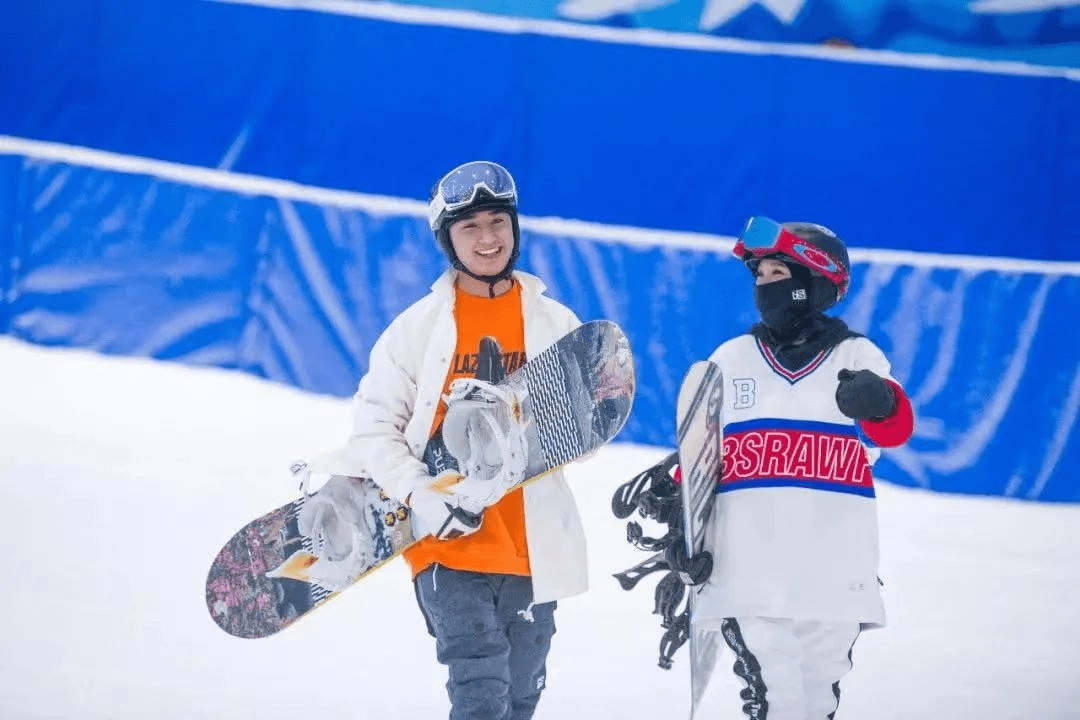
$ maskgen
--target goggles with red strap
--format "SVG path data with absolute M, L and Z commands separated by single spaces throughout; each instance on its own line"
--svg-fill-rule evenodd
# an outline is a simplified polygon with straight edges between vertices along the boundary
M 826 278 L 837 286 L 839 297 L 843 297 L 848 287 L 850 279 L 849 272 L 834 258 L 827 253 L 775 221 L 763 216 L 754 216 L 746 224 L 733 250 L 733 254 L 745 262 L 754 259 L 761 259 L 774 254 L 783 254 Z

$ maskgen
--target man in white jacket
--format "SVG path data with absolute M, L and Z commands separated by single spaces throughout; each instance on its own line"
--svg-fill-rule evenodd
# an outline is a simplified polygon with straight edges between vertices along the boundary
M 382 489 L 411 508 L 415 527 L 431 534 L 404 553 L 413 575 L 419 605 L 436 643 L 438 660 L 449 667 L 450 720 L 524 720 L 532 716 L 545 684 L 545 664 L 554 629 L 553 615 L 557 599 L 584 592 L 587 582 L 584 532 L 572 493 L 558 471 L 491 502 L 478 519 L 459 505 L 468 500 L 429 490 L 432 478 L 423 457 L 428 440 L 439 430 L 447 407 L 443 398 L 453 380 L 475 376 L 483 337 L 497 340 L 504 372 L 511 372 L 581 323 L 571 310 L 546 296 L 540 279 L 514 269 L 520 250 L 516 185 L 506 169 L 492 162 L 476 161 L 454 168 L 434 186 L 430 203 L 430 226 L 452 267 L 432 285 L 432 292 L 405 310 L 384 332 L 372 349 L 368 373 L 361 380 L 355 398 L 350 453 Z

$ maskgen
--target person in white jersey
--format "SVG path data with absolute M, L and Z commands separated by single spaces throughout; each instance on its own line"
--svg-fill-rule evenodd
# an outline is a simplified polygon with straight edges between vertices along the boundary
M 833 718 L 839 703 L 839 681 L 852 667 L 852 648 L 862 628 L 883 626 L 885 618 L 878 577 L 878 531 L 872 465 L 882 450 L 904 444 L 913 432 L 913 410 L 884 353 L 869 339 L 850 330 L 842 320 L 823 313 L 842 299 L 849 286 L 850 268 L 846 245 L 828 228 L 807 222 L 778 223 L 762 216 L 748 221 L 733 251 L 754 275 L 754 300 L 762 319 L 747 332 L 722 344 L 709 356 L 724 373 L 724 461 L 716 504 L 706 532 L 706 549 L 713 553 L 713 572 L 695 598 L 691 619 L 697 647 L 716 646 L 716 632 L 736 656 L 734 670 L 745 685 L 740 695 L 745 715 L 756 720 L 824 720 Z M 694 717 L 720 717 L 703 705 Z

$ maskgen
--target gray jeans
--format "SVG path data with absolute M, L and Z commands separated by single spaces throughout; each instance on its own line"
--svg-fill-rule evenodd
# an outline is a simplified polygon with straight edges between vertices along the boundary
M 449 669 L 447 688 L 451 704 L 450 720 L 529 720 L 533 715 L 545 683 L 545 664 L 555 627 L 553 618 L 556 602 L 532 605 L 532 581 L 528 577 L 460 571 L 434 565 L 418 575 L 415 582 L 417 598 L 431 633 L 436 639 L 437 659 Z

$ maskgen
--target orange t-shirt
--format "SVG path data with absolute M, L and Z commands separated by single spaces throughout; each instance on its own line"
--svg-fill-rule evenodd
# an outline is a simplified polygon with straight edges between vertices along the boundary
M 480 528 L 472 534 L 451 540 L 441 540 L 428 536 L 403 552 L 411 568 L 413 577 L 434 563 L 460 570 L 529 576 L 530 569 L 525 531 L 523 491 L 519 489 L 509 493 L 496 503 L 485 510 Z M 520 285 L 515 282 L 511 290 L 495 298 L 473 296 L 455 288 L 454 313 L 457 331 L 457 347 L 442 390 L 445 394 L 453 380 L 464 377 L 475 377 L 480 340 L 485 336 L 496 338 L 503 353 L 503 366 L 508 375 L 525 363 L 523 320 Z M 440 425 L 446 412 L 446 403 L 440 398 L 431 430 L 432 435 Z

